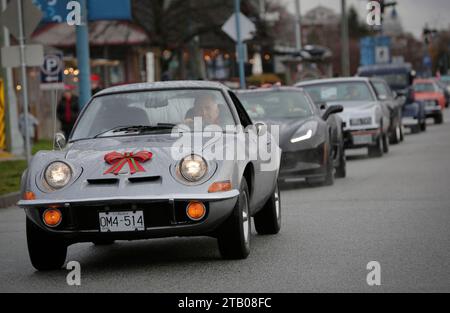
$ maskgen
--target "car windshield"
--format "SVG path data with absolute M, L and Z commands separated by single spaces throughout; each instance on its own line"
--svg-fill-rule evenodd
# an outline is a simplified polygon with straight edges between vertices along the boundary
M 446 85 L 449 86 L 450 86 L 450 76 L 444 76 L 442 77 L 441 78 L 441 82 Z
M 295 119 L 308 117 L 314 114 L 310 103 L 304 93 L 300 91 L 256 91 L 254 92 L 247 92 L 239 94 L 239 97 L 243 105 L 250 117 L 254 119 L 281 118 L 291 118 Z
M 366 82 L 337 82 L 335 83 L 330 83 L 316 84 L 308 86 L 303 87 L 310 95 L 314 102 L 318 103 L 331 102 L 341 102 L 344 106 L 347 102 L 356 101 L 374 101 L 374 98 Z
M 228 125 L 236 125 L 233 116 L 221 91 L 194 89 L 192 90 L 180 90 L 148 91 L 116 94 L 101 96 L 93 99 L 81 117 L 71 137 L 71 141 L 100 137 L 108 137 L 157 133 L 170 133 L 175 126 L 187 125 L 192 129 L 194 118 L 201 118 L 203 128 L 214 124 L 224 129 Z
M 381 78 L 385 80 L 389 86 L 394 87 L 404 87 L 408 86 L 409 80 L 409 76 L 406 74 L 384 74 L 382 75 L 377 75 L 373 76 L 376 77 Z
M 430 83 L 416 83 L 415 85 L 414 83 L 414 88 L 415 92 L 435 92 L 436 90 L 434 84 Z

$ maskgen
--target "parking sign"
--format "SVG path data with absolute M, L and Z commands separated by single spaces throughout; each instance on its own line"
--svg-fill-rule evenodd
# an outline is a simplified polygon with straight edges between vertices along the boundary
M 41 90 L 47 90 L 64 89 L 64 84 L 63 77 L 64 67 L 63 54 L 59 52 L 53 52 L 45 55 L 43 64 L 41 67 Z

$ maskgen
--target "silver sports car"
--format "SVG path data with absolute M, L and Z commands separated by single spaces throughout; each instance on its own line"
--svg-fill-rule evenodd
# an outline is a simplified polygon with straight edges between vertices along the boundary
M 344 106 L 344 111 L 340 115 L 345 124 L 344 133 L 345 149 L 362 148 L 368 148 L 369 155 L 375 157 L 380 157 L 385 153 L 389 153 L 389 139 L 392 132 L 390 110 L 385 101 L 378 98 L 376 91 L 372 83 L 379 80 L 368 78 L 353 77 L 351 78 L 340 78 L 316 80 L 299 83 L 295 86 L 304 88 L 316 103 L 325 103 L 329 105 L 334 105 L 338 104 Z
M 98 93 L 83 110 L 67 143 L 61 134 L 55 139 L 61 150 L 38 152 L 23 175 L 21 189 L 24 198 L 18 204 L 26 211 L 28 248 L 32 264 L 38 270 L 58 269 L 65 263 L 67 246 L 80 242 L 92 242 L 96 244 L 112 244 L 116 240 L 132 240 L 176 236 L 211 236 L 217 238 L 221 255 L 228 259 L 242 259 L 248 256 L 250 250 L 251 216 L 258 234 L 277 234 L 281 224 L 280 194 L 277 184 L 281 152 L 265 124 L 254 125 L 233 92 L 221 84 L 208 82 L 172 82 L 167 83 L 139 84 L 111 88 Z M 259 145 L 269 151 L 257 152 Z

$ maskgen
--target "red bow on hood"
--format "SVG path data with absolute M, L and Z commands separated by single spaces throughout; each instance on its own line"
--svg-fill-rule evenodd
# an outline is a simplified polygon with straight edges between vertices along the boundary
M 132 175 L 138 172 L 145 172 L 145 170 L 140 163 L 144 163 L 152 159 L 153 155 L 151 152 L 145 151 L 141 151 L 136 153 L 127 153 L 122 154 L 117 152 L 113 152 L 106 154 L 104 158 L 107 163 L 112 165 L 103 175 L 113 173 L 111 174 L 118 175 L 124 166 L 128 163 L 130 170 L 130 172 Z

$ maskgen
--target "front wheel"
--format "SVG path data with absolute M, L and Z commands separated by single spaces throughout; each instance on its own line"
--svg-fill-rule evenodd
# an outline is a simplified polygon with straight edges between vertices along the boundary
M 30 259 L 32 264 L 37 270 L 42 271 L 56 270 L 61 269 L 65 262 L 67 253 L 67 244 L 62 240 L 42 230 L 29 219 L 27 217 L 26 224 L 26 229 L 28 248 Z
M 277 183 L 274 192 L 261 211 L 256 214 L 254 218 L 254 222 L 255 228 L 258 234 L 263 235 L 271 235 L 278 234 L 281 228 L 281 208 L 280 193 L 279 188 Z
M 330 145 L 328 145 L 328 149 L 326 149 L 326 152 L 328 152 L 327 160 L 326 173 L 323 184 L 325 186 L 330 186 L 334 185 L 335 179 L 335 170 L 334 165 L 333 154 L 332 149 Z
M 427 130 L 427 123 L 425 118 L 420 124 L 420 129 L 423 133 L 424 132 Z
M 219 231 L 218 240 L 218 244 L 221 255 L 225 259 L 246 259 L 250 252 L 251 220 L 249 206 L 249 195 L 248 186 L 245 179 L 243 177 L 240 189 L 240 194 L 232 214 L 224 223 Z
M 383 149 L 381 136 L 380 135 L 376 142 L 376 145 L 374 146 L 369 146 L 368 151 L 369 157 L 376 157 L 378 158 L 383 156 Z
M 343 146 L 342 145 L 339 149 L 339 165 L 336 169 L 336 177 L 339 178 L 344 178 L 347 176 L 346 165 L 346 159 L 345 150 Z
M 387 135 L 385 134 L 383 134 L 382 137 L 383 153 L 387 154 L 388 152 L 389 154 L 389 140 Z
M 443 117 L 442 113 L 440 113 L 434 117 L 434 120 L 435 124 L 439 124 L 438 125 L 443 123 Z
M 399 144 L 402 140 L 402 131 L 400 123 L 399 125 L 397 125 L 391 136 L 390 141 L 391 144 Z

